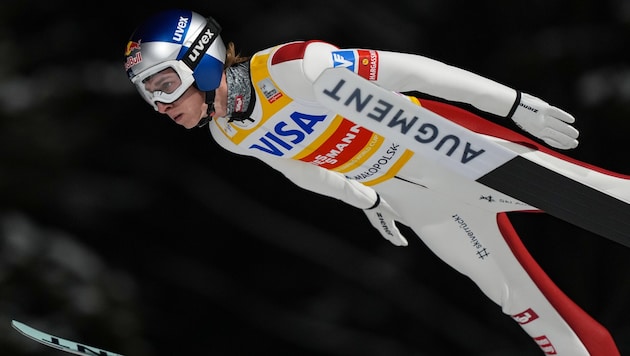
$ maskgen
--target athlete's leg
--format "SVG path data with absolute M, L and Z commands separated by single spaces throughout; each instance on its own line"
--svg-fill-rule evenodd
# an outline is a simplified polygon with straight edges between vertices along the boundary
M 529 255 L 505 216 L 448 198 L 401 181 L 390 180 L 377 186 L 380 193 L 401 215 L 405 222 L 437 256 L 461 273 L 471 278 L 490 299 L 501 306 L 503 313 L 512 316 L 531 337 L 549 354 L 572 356 L 589 355 L 605 356 L 618 355 L 614 341 L 603 327 L 577 306 L 557 288 Z

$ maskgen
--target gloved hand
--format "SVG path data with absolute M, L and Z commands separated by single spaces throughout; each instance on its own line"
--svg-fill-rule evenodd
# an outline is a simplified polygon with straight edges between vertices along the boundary
M 570 149 L 575 148 L 578 144 L 578 139 L 579 131 L 570 125 L 575 121 L 574 117 L 568 113 L 556 107 L 552 106 L 538 98 L 525 93 L 521 93 L 520 102 L 517 108 L 511 118 L 520 128 L 542 140 L 550 146 L 560 149 Z
M 395 220 L 400 220 L 400 217 L 387 202 L 381 199 L 380 195 L 377 194 L 377 200 L 373 207 L 363 210 L 371 223 L 383 236 L 386 239 L 396 246 L 407 246 L 408 244 L 407 240 L 400 232 L 395 224 Z

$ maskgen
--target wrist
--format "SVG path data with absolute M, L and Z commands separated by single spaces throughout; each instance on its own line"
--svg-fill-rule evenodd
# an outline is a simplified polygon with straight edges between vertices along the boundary
M 511 108 L 506 117 L 510 119 L 512 119 L 514 114 L 519 106 L 522 98 L 522 93 L 520 90 L 516 90 L 516 97 L 514 102 Z
M 371 207 L 370 207 L 363 210 L 370 210 L 375 208 L 379 206 L 381 201 L 380 195 L 377 192 L 376 194 L 376 199 L 374 203 Z

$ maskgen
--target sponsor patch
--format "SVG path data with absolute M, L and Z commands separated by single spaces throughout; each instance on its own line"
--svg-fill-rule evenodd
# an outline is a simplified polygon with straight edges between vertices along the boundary
M 269 103 L 272 103 L 282 97 L 282 93 L 278 90 L 270 78 L 266 78 L 256 83 Z
M 555 355 L 558 353 L 557 352 L 549 339 L 544 335 L 541 336 L 532 338 L 534 339 L 534 340 L 539 346 L 546 355 Z
M 332 52 L 333 66 L 346 68 L 366 79 L 373 81 L 378 79 L 378 67 L 379 63 L 378 52 L 374 50 L 341 50 Z
M 233 112 L 234 112 L 238 113 L 243 111 L 244 107 L 244 100 L 242 95 L 237 95 L 234 100 L 234 105 Z
M 333 67 L 341 67 L 346 68 L 353 72 L 356 72 L 355 67 L 356 69 L 356 58 L 354 50 L 343 50 L 339 51 L 332 51 Z
M 358 50 L 359 65 L 357 71 L 360 76 L 365 78 L 371 81 L 377 80 L 378 76 L 378 52 L 374 50 Z
M 512 316 L 513 319 L 521 325 L 527 324 L 535 320 L 539 317 L 531 308 L 528 308 L 528 309 L 520 313 L 513 315 Z

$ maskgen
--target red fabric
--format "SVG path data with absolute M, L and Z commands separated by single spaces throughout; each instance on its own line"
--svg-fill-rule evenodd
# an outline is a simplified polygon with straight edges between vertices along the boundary
M 497 218 L 498 225 L 503 236 L 515 256 L 526 271 L 551 304 L 571 327 L 585 346 L 591 356 L 619 356 L 620 354 L 614 341 L 608 330 L 590 316 L 557 287 L 534 259 L 523 244 L 508 218 L 506 213 L 498 213 Z M 501 138 L 533 148 L 572 163 L 612 176 L 629 179 L 629 176 L 606 170 L 577 160 L 559 153 L 519 133 L 494 123 L 456 106 L 441 102 L 429 100 L 421 100 L 422 106 L 460 125 L 479 133 Z M 552 344 L 554 340 L 549 340 Z
M 312 41 L 298 42 L 290 43 L 282 46 L 275 51 L 271 60 L 271 64 L 273 65 L 288 61 L 302 59 L 307 46 L 311 43 L 316 42 L 322 42 L 317 40 L 310 40 Z
M 497 216 L 498 225 L 503 236 L 513 253 L 535 283 L 552 305 L 569 325 L 577 335 L 587 349 L 591 356 L 619 356 L 620 354 L 612 337 L 606 328 L 605 328 L 590 316 L 561 291 L 542 269 L 527 250 L 512 225 L 505 213 L 499 213 Z
M 427 109 L 432 111 L 456 123 L 473 131 L 495 137 L 501 138 L 530 147 L 569 162 L 607 175 L 626 179 L 630 179 L 630 175 L 625 175 L 604 169 L 575 159 L 562 154 L 547 147 L 519 133 L 482 118 L 474 114 L 456 106 L 436 101 L 428 100 L 421 100 L 421 105 Z

